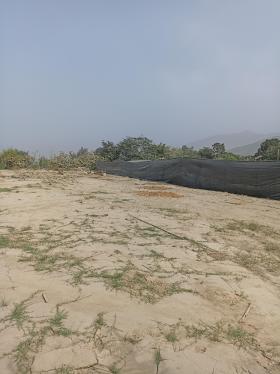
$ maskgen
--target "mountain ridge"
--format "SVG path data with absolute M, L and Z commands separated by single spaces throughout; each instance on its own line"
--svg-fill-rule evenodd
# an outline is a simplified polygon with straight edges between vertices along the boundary
M 195 141 L 190 144 L 195 149 L 199 149 L 205 147 L 210 147 L 217 142 L 225 144 L 225 148 L 230 151 L 234 153 L 247 155 L 248 154 L 252 154 L 256 152 L 260 144 L 266 139 L 274 137 L 279 137 L 280 133 L 257 133 L 246 130 L 241 132 L 228 134 L 220 134 L 202 139 Z M 246 148 L 249 148 L 250 153 L 242 153 L 247 152 Z

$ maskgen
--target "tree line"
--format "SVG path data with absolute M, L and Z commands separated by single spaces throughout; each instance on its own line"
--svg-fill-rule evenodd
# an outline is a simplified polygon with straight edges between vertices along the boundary
M 95 153 L 105 160 L 123 160 L 127 161 L 132 160 L 146 160 L 159 159 L 182 158 L 222 159 L 223 160 L 275 160 L 279 159 L 280 145 L 280 139 L 274 138 L 265 140 L 260 146 L 256 154 L 251 156 L 242 156 L 226 151 L 224 143 L 215 143 L 210 147 L 204 147 L 198 150 L 184 145 L 180 147 L 172 147 L 162 143 L 156 144 L 151 139 L 144 137 L 127 137 L 115 145 L 112 141 L 103 141 L 102 146 L 96 149 Z
M 161 143 L 157 144 L 147 137 L 140 137 L 127 137 L 117 143 L 109 141 L 102 141 L 101 146 L 92 151 L 82 146 L 78 152 L 60 152 L 59 154 L 49 157 L 35 157 L 24 151 L 16 149 L 7 149 L 0 152 L 0 169 L 19 168 L 24 168 L 33 167 L 31 168 L 67 169 L 79 167 L 84 167 L 94 169 L 96 160 L 100 159 L 109 161 L 120 160 L 130 161 L 131 160 L 150 160 L 159 159 L 186 158 L 195 159 L 193 158 L 224 160 L 280 160 L 280 139 L 276 138 L 268 139 L 262 142 L 256 154 L 251 156 L 240 156 L 226 151 L 224 143 L 215 143 L 210 147 L 204 147 L 198 150 L 184 145 L 180 147 L 174 147 Z

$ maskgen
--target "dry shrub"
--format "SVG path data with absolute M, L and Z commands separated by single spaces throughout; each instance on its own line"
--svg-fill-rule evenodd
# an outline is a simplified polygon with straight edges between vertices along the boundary
M 51 158 L 48 162 L 48 168 L 56 170 L 60 169 L 67 170 L 82 167 L 90 169 L 95 169 L 95 163 L 96 165 L 97 156 L 92 152 L 90 152 L 77 156 L 78 155 L 70 153 L 61 153 Z
M 168 191 L 141 191 L 137 192 L 137 195 L 145 197 L 155 197 L 172 198 L 180 198 L 184 196 L 184 195 L 179 194 L 174 192 Z
M 13 169 L 26 168 L 30 167 L 33 163 L 34 161 L 33 157 L 28 154 L 28 152 L 23 151 L 16 149 L 7 149 L 0 152 L 0 168 L 3 169 Z

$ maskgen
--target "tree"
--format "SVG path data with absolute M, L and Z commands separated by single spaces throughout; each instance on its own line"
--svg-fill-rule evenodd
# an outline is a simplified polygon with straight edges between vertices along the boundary
M 213 149 L 208 147 L 204 147 L 198 151 L 200 156 L 202 157 L 200 158 L 213 159 L 215 156 Z
M 106 141 L 102 141 L 102 146 L 96 149 L 95 153 L 100 156 L 106 160 L 112 161 L 118 159 L 119 155 L 119 153 L 118 146 L 113 143 L 114 142 Z
M 272 139 L 267 139 L 263 142 L 261 144 L 256 154 L 255 153 L 255 157 L 260 158 L 264 160 L 275 160 L 279 159 L 280 151 L 280 139 L 278 138 L 270 138 Z
M 89 153 L 88 148 L 81 147 L 78 151 L 77 153 L 77 157 L 79 157 L 85 155 Z
M 181 147 L 182 157 L 187 158 L 197 158 L 199 155 L 197 151 L 196 150 L 195 151 L 193 147 L 189 147 L 185 145 L 184 145 Z
M 217 142 L 212 145 L 212 149 L 214 153 L 215 157 L 218 157 L 224 154 L 225 152 L 225 147 L 224 143 L 221 143 Z
M 164 143 L 160 143 L 160 144 L 155 145 L 156 149 L 156 158 L 162 159 L 167 158 L 168 158 L 169 152 L 169 148 L 171 147 L 169 147 L 165 144 Z
M 138 160 L 153 159 L 157 158 L 158 152 L 158 145 L 154 144 L 152 140 L 145 137 L 127 137 L 121 141 L 117 146 L 118 150 L 118 158 L 124 160 Z

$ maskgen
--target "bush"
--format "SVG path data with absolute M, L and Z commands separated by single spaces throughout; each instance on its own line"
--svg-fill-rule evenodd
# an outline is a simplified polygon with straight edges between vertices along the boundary
M 31 167 L 34 161 L 34 158 L 28 154 L 29 153 L 21 150 L 15 149 L 10 148 L 5 150 L 0 153 L 0 168 L 3 169 L 25 168 Z
M 204 147 L 199 150 L 199 154 L 201 158 L 212 159 L 214 159 L 215 155 L 215 154 L 212 148 L 206 147 Z
M 280 139 L 278 138 L 270 138 L 272 139 L 267 139 L 262 143 L 261 144 L 256 154 L 255 153 L 255 157 L 265 160 L 279 160 L 280 154 Z
M 115 145 L 112 141 L 102 141 L 102 146 L 95 151 L 102 159 L 110 161 L 117 160 L 117 159 L 122 160 L 130 161 L 131 160 L 143 160 L 164 159 L 185 157 L 186 158 L 193 158 L 198 157 L 198 152 L 191 147 L 183 146 L 180 148 L 168 146 L 162 143 L 156 144 L 151 139 L 144 137 L 127 137 Z
M 62 152 L 57 155 L 54 156 L 48 160 L 47 164 L 47 168 L 56 170 L 60 169 L 67 170 L 80 167 L 87 168 L 91 170 L 95 169 L 96 162 L 97 158 L 96 154 L 92 152 L 84 152 L 77 154 L 70 152 L 68 153 Z M 44 162 L 45 164 L 45 159 Z
M 113 142 L 109 141 L 102 141 L 102 146 L 96 149 L 96 154 L 101 158 L 105 160 L 112 161 L 113 161 L 119 158 L 119 154 L 118 145 L 115 145 Z

